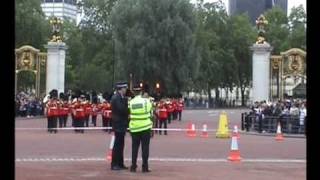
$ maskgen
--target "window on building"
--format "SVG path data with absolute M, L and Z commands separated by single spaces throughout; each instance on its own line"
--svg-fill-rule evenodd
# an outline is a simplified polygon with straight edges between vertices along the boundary
M 61 0 L 54 0 L 55 2 L 59 2 L 59 3 L 63 1 Z
M 73 5 L 76 5 L 76 0 L 64 0 L 65 3 Z
M 45 0 L 45 2 L 49 3 L 53 2 L 53 0 Z

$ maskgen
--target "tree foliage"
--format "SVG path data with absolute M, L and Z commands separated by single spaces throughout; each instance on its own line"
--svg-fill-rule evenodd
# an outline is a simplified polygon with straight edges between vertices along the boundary
M 112 90 L 114 84 L 113 75 L 116 81 L 129 81 L 129 75 L 132 74 L 134 82 L 142 81 L 148 83 L 152 90 L 158 81 L 160 85 L 160 89 L 167 94 L 179 93 L 183 91 L 206 91 L 211 98 L 211 89 L 225 88 L 231 91 L 235 88 L 239 88 L 243 97 L 246 88 L 250 87 L 251 79 L 251 59 L 252 54 L 250 47 L 255 41 L 257 34 L 255 27 L 251 24 L 247 14 L 241 14 L 233 16 L 228 16 L 224 6 L 221 1 L 213 3 L 204 3 L 203 0 L 198 0 L 196 4 L 192 4 L 187 0 L 91 0 L 89 1 L 81 1 L 79 5 L 84 12 L 84 16 L 79 25 L 65 20 L 63 31 L 64 41 L 67 45 L 66 58 L 66 89 L 73 89 L 94 90 L 102 92 Z M 266 39 L 273 47 L 273 54 L 277 54 L 290 48 L 300 48 L 306 50 L 306 13 L 301 5 L 293 8 L 288 18 L 280 8 L 275 7 L 264 13 L 269 23 L 266 30 Z M 27 44 L 44 51 L 44 46 L 50 38 L 50 26 L 42 11 L 38 0 L 16 0 L 16 12 L 15 16 L 16 22 L 16 47 Z M 27 84 L 32 84 L 34 78 L 28 72 L 18 77 Z M 217 99 L 220 93 L 216 93 Z
M 120 0 L 113 10 L 112 15 L 112 25 L 116 46 L 116 62 L 118 71 L 117 78 L 126 79 L 131 72 L 136 81 L 144 81 L 148 83 L 152 86 L 156 84 L 152 82 L 160 82 L 163 89 L 169 93 L 178 93 L 184 88 L 188 77 L 193 76 L 195 68 L 198 64 L 195 60 L 194 38 L 193 34 L 195 30 L 195 21 L 192 6 L 188 1 L 182 0 Z
M 49 22 L 45 18 L 44 14 L 41 9 L 39 0 L 16 0 L 15 3 L 15 43 L 16 49 L 23 45 L 29 45 L 33 46 L 38 49 L 44 50 L 44 45 L 47 41 L 49 37 L 50 31 Z

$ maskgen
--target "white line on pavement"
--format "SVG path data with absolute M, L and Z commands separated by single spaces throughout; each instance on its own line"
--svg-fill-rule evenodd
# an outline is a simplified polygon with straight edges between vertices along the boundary
M 104 158 L 100 158 L 96 157 L 94 158 L 18 158 L 14 161 L 19 162 L 61 162 L 80 161 L 108 161 Z M 226 159 L 222 159 L 216 158 L 218 159 L 210 158 L 205 158 L 207 159 L 201 158 L 160 158 L 154 157 L 156 158 L 149 158 L 149 161 L 171 162 L 228 162 L 228 160 Z M 242 159 L 241 162 L 262 163 L 306 163 L 306 159 Z M 126 158 L 123 160 L 127 161 L 131 161 L 131 158 Z M 141 161 L 141 158 L 138 158 L 138 161 Z

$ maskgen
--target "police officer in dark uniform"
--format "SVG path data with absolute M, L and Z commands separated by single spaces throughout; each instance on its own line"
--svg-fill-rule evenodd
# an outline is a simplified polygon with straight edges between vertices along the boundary
M 115 136 L 115 140 L 112 152 L 112 155 L 111 170 L 118 170 L 127 169 L 129 168 L 124 165 L 123 150 L 124 152 L 124 138 L 127 130 L 128 124 L 128 117 L 129 113 L 128 106 L 128 101 L 126 97 L 125 96 L 127 89 L 127 83 L 117 83 L 116 86 L 116 90 L 117 88 L 116 94 L 113 95 L 111 99 L 112 117 L 112 128 L 114 132 Z

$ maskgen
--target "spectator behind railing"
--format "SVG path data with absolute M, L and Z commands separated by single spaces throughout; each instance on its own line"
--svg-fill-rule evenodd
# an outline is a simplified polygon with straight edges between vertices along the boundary
M 246 124 L 246 129 L 252 129 L 253 128 L 259 132 L 264 132 L 266 131 L 271 132 L 275 132 L 278 123 L 280 122 L 282 131 L 285 131 L 285 133 L 301 133 L 306 132 L 304 128 L 306 119 L 306 111 L 305 104 L 306 102 L 298 99 L 294 100 L 292 99 L 290 100 L 281 101 L 275 102 L 270 102 L 266 103 L 266 101 L 258 102 L 254 102 L 251 107 L 251 111 L 244 116 L 243 120 Z M 251 128 L 247 127 L 250 126 Z
M 42 100 L 37 98 L 35 98 L 35 95 L 31 93 L 26 93 L 22 91 L 23 92 L 18 93 L 16 97 L 16 107 L 15 105 L 16 111 L 16 117 L 20 116 L 21 117 L 27 117 L 27 118 L 35 116 L 43 115 L 43 109 Z

